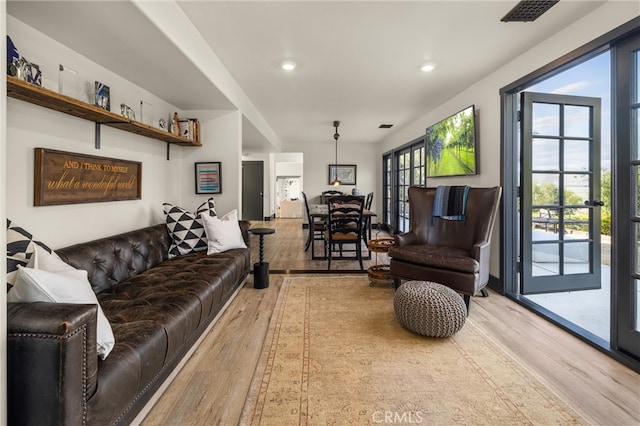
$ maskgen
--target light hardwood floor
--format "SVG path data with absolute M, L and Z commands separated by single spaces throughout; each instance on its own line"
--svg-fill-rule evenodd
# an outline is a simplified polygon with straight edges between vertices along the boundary
M 470 316 L 482 326 L 488 337 L 498 342 L 522 364 L 583 415 L 593 425 L 640 425 L 640 375 L 507 298 L 490 291 L 489 298 L 472 298 Z M 269 322 L 282 281 L 285 274 L 271 275 L 269 288 L 260 290 L 254 289 L 251 275 L 230 305 L 143 421 L 142 425 L 236 425 L 261 351 Z M 309 261 L 310 254 L 303 251 L 304 235 L 299 219 L 278 219 L 274 221 L 252 223 L 253 227 L 275 227 L 276 233 L 265 237 L 265 260 L 270 262 L 271 270 L 326 270 L 326 261 Z M 335 265 L 343 270 L 358 269 L 352 261 L 339 261 Z M 258 238 L 252 236 L 252 263 L 258 259 Z M 375 257 L 365 268 L 375 262 Z

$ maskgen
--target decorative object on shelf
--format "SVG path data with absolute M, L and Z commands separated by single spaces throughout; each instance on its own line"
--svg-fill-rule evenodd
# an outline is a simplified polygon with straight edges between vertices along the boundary
M 132 120 L 135 120 L 135 113 L 132 108 L 127 105 L 123 103 L 121 103 L 121 115 L 128 118 Z
M 42 86 L 42 75 L 38 65 L 32 63 L 24 57 L 20 55 L 17 48 L 9 36 L 7 34 L 7 75 L 22 79 L 27 82 L 40 86 Z
M 199 144 L 200 142 L 200 129 L 199 120 L 191 118 L 187 119 L 183 119 L 179 120 L 179 130 L 180 128 L 179 136 L 183 137 Z
M 79 100 L 81 97 L 80 92 L 81 94 L 79 79 L 79 75 L 77 71 L 69 67 L 59 63 L 58 88 L 58 93 L 66 95 Z
M 146 124 L 151 125 L 152 125 L 152 123 L 153 117 L 152 119 L 153 111 L 153 105 L 149 102 L 141 99 L 140 102 L 140 114 L 139 121 Z
M 10 37 L 7 34 L 6 38 L 7 52 L 7 64 L 9 64 L 13 63 L 19 59 L 20 55 L 17 48 Z
M 35 148 L 34 197 L 34 206 L 40 206 L 141 199 L 141 193 L 142 163 L 132 161 L 67 152 L 42 148 Z
M 13 63 L 7 63 L 7 75 L 9 75 L 13 77 L 16 77 L 18 73 L 18 71 L 16 65 Z
M 104 110 L 86 102 L 63 95 L 52 90 L 34 85 L 12 76 L 6 76 L 7 96 L 25 102 L 80 118 L 95 123 L 95 148 L 100 149 L 100 126 L 107 126 L 162 142 L 167 144 L 167 159 L 170 159 L 169 148 L 172 144 L 183 146 L 194 147 L 202 146 L 195 143 L 173 135 L 165 130 L 141 124 L 130 120 L 114 112 Z
M 110 88 L 106 85 L 95 80 L 95 105 L 110 112 Z
M 180 136 L 179 120 L 178 113 L 174 112 L 171 124 L 170 131 L 173 135 Z
M 335 164 L 333 165 L 329 165 L 329 184 L 336 186 L 335 181 L 339 181 L 338 185 L 356 185 L 356 177 L 357 165 L 341 165 Z
M 352 190 L 352 195 L 357 196 L 359 195 L 359 190 L 356 185 Z
M 162 129 L 166 129 L 167 125 L 167 121 L 165 119 L 161 118 L 159 121 L 159 127 Z
M 40 70 L 38 65 L 29 62 L 22 57 L 21 57 L 20 61 L 24 60 L 23 67 L 24 71 L 23 75 L 23 79 L 28 82 L 36 85 L 42 87 L 42 74 Z
M 195 162 L 195 190 L 196 194 L 218 194 L 222 193 L 221 178 L 221 162 Z

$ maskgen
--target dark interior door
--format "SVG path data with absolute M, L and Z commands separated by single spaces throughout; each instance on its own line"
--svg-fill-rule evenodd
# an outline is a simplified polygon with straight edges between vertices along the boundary
M 263 171 L 264 167 L 262 161 L 242 161 L 242 220 L 264 220 L 263 205 L 263 197 L 264 179 Z

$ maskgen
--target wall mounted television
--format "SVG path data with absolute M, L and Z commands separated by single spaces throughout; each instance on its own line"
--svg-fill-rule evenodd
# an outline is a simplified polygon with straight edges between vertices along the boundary
M 427 177 L 436 177 L 470 175 L 476 175 L 476 128 L 475 105 L 470 106 L 427 128 L 425 137 L 426 147 L 426 167 Z

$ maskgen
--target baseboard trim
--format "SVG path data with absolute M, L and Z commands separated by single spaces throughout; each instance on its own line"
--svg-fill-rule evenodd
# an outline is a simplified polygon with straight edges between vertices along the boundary
M 502 280 L 499 278 L 489 275 L 489 280 L 487 285 L 489 288 L 502 295 L 505 295 L 504 286 Z

